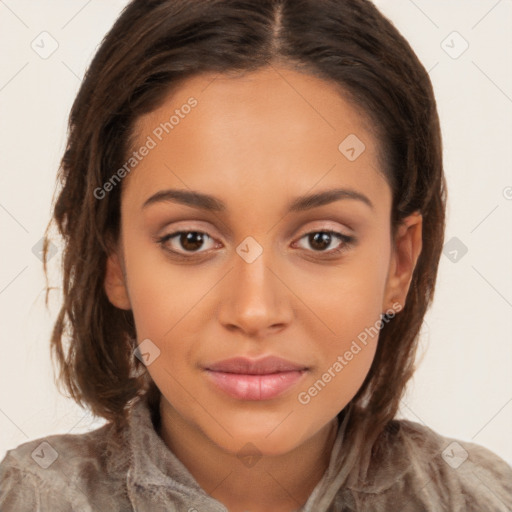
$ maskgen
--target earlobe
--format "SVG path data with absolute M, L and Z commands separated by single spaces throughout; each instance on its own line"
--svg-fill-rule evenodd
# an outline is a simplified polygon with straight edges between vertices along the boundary
M 104 290 L 110 302 L 117 308 L 125 310 L 131 310 L 131 306 L 127 290 L 123 268 L 120 258 L 117 252 L 112 252 L 107 258 L 104 283 Z
M 414 270 L 422 248 L 422 216 L 419 212 L 415 212 L 404 219 L 398 229 L 394 243 L 388 275 L 387 287 L 383 306 L 383 310 L 390 308 L 392 302 L 398 302 L 403 310 L 406 300 Z

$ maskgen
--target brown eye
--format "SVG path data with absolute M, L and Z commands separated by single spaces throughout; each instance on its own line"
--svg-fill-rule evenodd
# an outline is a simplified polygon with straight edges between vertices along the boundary
M 301 239 L 306 239 L 309 246 L 313 252 L 329 254 L 335 254 L 344 250 L 354 242 L 354 237 L 330 230 L 324 230 L 307 233 Z M 330 250 L 325 250 L 333 245 L 335 246 Z
M 321 251 L 329 247 L 333 237 L 332 234 L 324 232 L 319 232 L 317 233 L 312 233 L 307 235 L 310 246 L 316 250 L 320 250 Z
M 178 239 L 180 244 L 184 248 L 188 251 L 196 251 L 201 248 L 204 243 L 204 234 L 199 232 L 188 232 L 180 234 Z
M 157 241 L 167 250 L 171 252 L 180 254 L 206 252 L 204 251 L 199 251 L 204 245 L 207 240 L 212 240 L 210 236 L 203 232 L 197 231 L 179 231 L 165 236 Z M 171 248 L 168 248 L 170 244 Z

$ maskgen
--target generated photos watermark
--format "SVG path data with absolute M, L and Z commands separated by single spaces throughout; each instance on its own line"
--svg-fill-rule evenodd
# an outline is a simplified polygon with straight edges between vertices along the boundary
M 377 337 L 384 324 L 389 322 L 396 314 L 401 311 L 403 307 L 400 303 L 395 302 L 373 326 L 367 327 L 358 335 L 356 340 L 352 340 L 351 347 L 342 354 L 344 355 L 339 355 L 336 359 L 315 383 L 305 391 L 301 391 L 297 397 L 300 404 L 306 405 L 334 378 L 343 370 L 356 355 L 360 353 L 362 349 L 366 346 L 369 340 Z M 363 347 L 359 344 L 357 340 L 361 343 Z
M 99 200 L 104 199 L 108 193 L 112 191 L 150 152 L 162 141 L 164 137 L 172 131 L 198 104 L 198 100 L 191 96 L 179 109 L 175 109 L 174 114 L 170 116 L 169 120 L 161 123 L 153 129 L 151 134 L 147 136 L 145 142 L 140 146 L 138 150 L 133 151 L 132 156 L 118 169 L 113 174 L 101 187 L 97 187 L 93 193 L 95 198 Z

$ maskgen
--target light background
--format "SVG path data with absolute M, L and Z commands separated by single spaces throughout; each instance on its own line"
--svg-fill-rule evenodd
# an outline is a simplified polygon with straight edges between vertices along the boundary
M 446 242 L 450 244 L 441 259 L 435 301 L 422 330 L 419 367 L 402 402 L 400 416 L 422 423 L 446 436 L 485 445 L 512 465 L 512 334 L 512 151 L 512 2 L 508 0 L 374 0 L 408 40 L 430 74 L 435 89 L 442 126 L 448 197 Z M 59 299 L 56 293 L 47 312 L 44 305 L 44 274 L 36 249 L 48 221 L 57 168 L 64 149 L 68 113 L 87 66 L 101 40 L 127 2 L 123 0 L 0 0 L 0 44 L 3 49 L 0 70 L 0 217 L 1 239 L 0 292 L 1 337 L 0 380 L 0 460 L 7 450 L 26 441 L 58 433 L 79 433 L 99 427 L 104 421 L 92 418 L 70 400 L 59 394 L 54 383 L 48 342 Z M 60 287 L 59 254 L 51 260 L 52 285 Z M 55 52 L 44 59 L 37 53 L 51 50 L 52 38 L 59 44 Z M 470 47 L 460 55 L 466 40 Z

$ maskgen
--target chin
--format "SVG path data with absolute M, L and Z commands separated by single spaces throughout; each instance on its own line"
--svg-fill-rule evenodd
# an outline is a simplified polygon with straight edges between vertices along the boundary
M 254 451 L 261 455 L 270 456 L 275 456 L 290 452 L 292 450 L 304 440 L 304 434 L 296 424 L 287 423 L 286 425 L 273 421 L 271 425 L 255 420 L 248 420 L 244 423 L 240 422 L 221 421 L 219 418 L 219 423 L 225 427 L 229 434 L 222 429 L 222 431 L 217 430 L 213 432 L 204 431 L 215 443 L 227 451 L 239 456 L 241 451 Z

